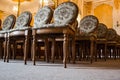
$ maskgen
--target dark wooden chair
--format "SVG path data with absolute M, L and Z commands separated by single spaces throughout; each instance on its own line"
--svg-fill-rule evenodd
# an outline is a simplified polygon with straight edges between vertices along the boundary
M 1 49 L 0 52 L 1 50 L 0 54 L 0 58 L 4 57 L 3 56 L 2 53 L 3 49 L 2 51 L 2 45 L 0 49 Z M 0 31 L 1 29 L 2 20 L 0 18 Z M 1 45 L 1 44 L 0 43 L 0 45 Z
M 71 46 L 74 46 L 72 51 L 73 51 L 73 54 L 75 54 L 74 45 L 75 45 L 75 30 L 72 26 L 72 25 L 75 21 L 77 17 L 78 13 L 78 7 L 75 3 L 71 2 L 63 2 L 65 3 L 61 3 L 54 11 L 53 18 L 54 18 L 54 22 L 51 24 L 46 25 L 40 28 L 40 30 L 38 30 L 35 32 L 41 36 L 41 38 L 45 39 L 45 45 L 47 49 L 45 50 L 49 50 L 48 47 L 49 49 L 49 45 L 48 43 L 50 39 L 52 43 L 52 58 L 51 56 L 52 62 L 54 62 L 55 46 L 56 39 L 61 39 L 59 38 L 64 39 L 63 42 L 63 59 L 64 67 L 66 68 L 67 57 L 69 53 L 68 47 L 69 48 L 68 44 L 69 40 L 72 40 L 73 45 Z M 33 36 L 33 48 L 34 46 L 33 52 L 34 56 L 36 54 L 35 51 L 35 43 L 36 39 L 34 34 Z M 33 56 L 33 61 L 35 66 L 35 60 Z M 49 53 L 46 54 L 48 55 Z M 48 58 L 47 56 L 45 57 Z
M 0 26 L 1 28 L 2 21 L 0 18 Z
M 117 44 L 116 45 L 116 58 L 119 59 L 120 59 L 120 35 L 117 34 L 116 39 Z
M 97 38 L 96 41 L 96 49 L 97 47 L 96 52 L 95 58 L 96 56 L 96 62 L 98 57 L 100 58 L 98 59 L 104 58 L 106 62 L 106 57 L 107 45 L 107 41 L 106 37 L 107 33 L 107 26 L 105 24 L 101 23 L 99 23 L 97 28 L 96 31 Z
M 13 15 L 11 15 L 7 16 L 3 22 L 2 27 L 1 25 L 2 30 L 0 32 L 0 54 L 2 59 L 4 55 L 4 61 L 5 63 L 6 56 L 7 52 L 6 54 L 7 42 L 7 37 L 8 33 L 7 32 L 14 27 L 15 21 L 16 21 L 16 17 Z M 3 53 L 4 53 L 4 54 L 3 55 Z
M 107 58 L 111 58 L 116 59 L 116 43 L 117 45 L 116 39 L 117 35 L 116 31 L 112 28 L 109 28 L 107 31 L 106 40 L 107 38 L 107 53 L 109 53 L 105 55 L 107 55 Z
M 16 53 L 16 48 L 18 42 L 19 44 L 19 42 L 24 44 L 24 52 L 23 50 L 24 54 L 24 64 L 26 64 L 27 57 L 28 53 L 28 49 L 30 49 L 30 44 L 29 43 L 32 32 L 31 33 L 31 29 L 30 26 L 31 28 L 30 24 L 32 17 L 32 16 L 31 12 L 27 11 L 24 12 L 23 11 L 17 19 L 16 22 L 14 29 L 11 29 L 8 33 L 7 49 L 7 62 L 9 62 L 9 56 L 10 52 L 9 54 L 10 50 L 10 47 L 12 43 L 13 45 L 13 49 L 14 53 L 13 51 L 13 57 L 14 57 Z
M 80 22 L 79 29 L 79 34 L 76 35 L 76 40 L 78 44 L 79 42 L 78 49 L 79 47 L 78 51 L 80 48 L 79 56 L 80 60 L 82 59 L 85 60 L 83 59 L 88 60 L 90 59 L 91 64 L 93 60 L 93 55 L 95 54 L 95 50 L 96 46 L 95 47 L 96 37 L 95 30 L 98 26 L 99 21 L 98 21 L 97 17 L 96 17 L 92 15 L 88 15 L 84 17 L 83 17 Z
M 32 57 L 34 58 L 32 58 L 34 62 L 34 66 L 35 65 L 35 61 L 36 57 L 35 59 L 37 51 L 37 47 L 39 47 L 39 44 L 38 46 L 35 44 L 39 43 L 43 45 L 44 45 L 44 40 L 41 38 L 46 37 L 41 35 L 40 36 L 39 32 L 41 29 L 42 28 L 47 24 L 49 24 L 51 22 L 53 14 L 53 11 L 50 7 L 46 6 L 40 9 L 39 10 L 35 16 L 34 21 L 34 25 L 32 29 L 33 40 L 32 47 Z M 46 51 L 47 48 L 46 48 L 48 45 L 47 46 L 46 44 L 45 49 L 45 53 L 47 57 L 47 51 L 46 53 L 47 49 Z M 48 61 L 47 59 L 46 61 Z

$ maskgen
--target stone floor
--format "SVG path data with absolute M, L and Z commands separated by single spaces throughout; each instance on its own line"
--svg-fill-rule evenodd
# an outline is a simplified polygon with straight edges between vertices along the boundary
M 62 62 L 57 62 L 57 60 L 54 64 L 52 63 L 47 63 L 43 61 L 37 61 L 36 66 L 33 66 L 31 60 L 30 62 L 29 60 L 27 65 L 22 64 L 24 63 L 23 60 L 10 60 L 10 62 L 8 63 L 2 61 L 4 60 L 0 60 L 0 80 L 120 80 L 120 60 L 113 60 L 101 61 L 95 62 L 92 64 L 86 61 L 79 61 L 75 64 L 70 64 L 72 63 L 67 64 L 67 69 L 63 68 L 63 66 Z

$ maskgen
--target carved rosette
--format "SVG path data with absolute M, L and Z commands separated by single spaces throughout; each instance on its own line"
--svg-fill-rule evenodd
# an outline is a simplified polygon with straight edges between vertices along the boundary
M 14 15 L 9 15 L 3 22 L 2 26 L 2 30 L 8 30 L 12 28 L 13 28 L 14 24 L 15 24 L 16 18 Z
M 65 2 L 61 4 L 55 9 L 54 14 L 54 18 L 55 24 L 60 25 L 58 24 L 62 25 L 67 24 L 71 24 L 76 20 L 78 13 L 78 8 L 76 4 L 72 2 Z
M 107 35 L 106 36 L 107 40 L 112 41 L 114 41 L 116 38 L 117 34 L 115 30 L 111 28 L 107 30 Z
M 49 23 L 50 22 L 52 18 L 53 12 L 51 8 L 47 6 L 46 6 L 42 8 L 37 12 L 37 13 L 34 19 L 34 27 L 39 27 L 37 28 L 42 27 L 44 26 L 42 25 Z
M 17 18 L 16 25 L 15 24 L 16 28 L 18 28 L 25 27 L 29 25 L 31 21 L 32 17 L 32 14 L 30 12 L 26 11 L 22 13 L 21 13 L 19 17 Z
M 101 23 L 99 23 L 97 29 L 96 28 L 96 33 L 98 38 L 105 38 L 106 36 L 107 30 L 107 26 L 105 24 Z
M 94 31 L 97 27 L 99 22 L 97 18 L 98 17 L 96 17 L 92 15 L 88 15 L 88 16 L 83 17 L 81 21 L 80 22 L 80 27 L 79 25 L 80 33 L 86 33 L 84 34 L 88 33 L 87 34 Z

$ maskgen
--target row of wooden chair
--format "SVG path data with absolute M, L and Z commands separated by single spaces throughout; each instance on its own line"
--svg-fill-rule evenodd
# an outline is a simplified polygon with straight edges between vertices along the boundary
M 113 59 L 120 58 L 120 50 L 119 46 L 120 48 L 119 43 L 120 45 L 119 41 L 120 37 L 116 32 L 114 29 L 110 28 L 108 29 L 106 25 L 102 23 L 99 23 L 96 28 L 97 29 L 94 29 L 92 33 L 88 33 L 85 35 L 81 37 L 80 36 L 82 35 L 78 34 L 80 35 L 77 35 L 77 41 L 76 45 L 80 47 L 78 48 L 76 48 L 77 53 L 79 53 L 79 57 L 81 57 L 78 59 L 82 59 L 87 57 L 87 59 L 89 58 L 91 62 L 91 64 L 94 58 L 96 62 L 98 58 L 99 59 L 104 58 L 105 62 L 107 60 L 105 59 L 111 58 L 115 58 Z M 89 38 L 90 36 L 90 40 Z
M 9 62 L 10 54 L 12 49 L 12 57 L 15 58 L 17 51 L 17 46 L 20 45 L 22 50 L 24 54 L 24 64 L 27 64 L 27 59 L 29 54 L 30 55 L 31 53 L 31 58 L 33 62 L 34 66 L 36 63 L 35 64 L 36 59 L 37 51 L 41 45 L 45 47 L 45 59 L 48 63 L 50 58 L 53 63 L 56 54 L 62 53 L 64 54 L 60 55 L 63 59 L 64 66 L 66 69 L 67 65 L 66 64 L 68 59 L 75 63 L 76 57 L 78 55 L 80 60 L 84 59 L 90 59 L 91 64 L 93 61 L 93 59 L 97 60 L 99 56 L 100 58 L 101 56 L 101 50 L 104 51 L 104 57 L 105 61 L 108 56 L 108 55 L 107 51 L 116 50 L 114 51 L 119 52 L 115 54 L 119 54 L 120 49 L 119 44 L 116 48 L 116 44 L 112 44 L 115 43 L 110 41 L 114 40 L 116 42 L 114 39 L 116 39 L 116 34 L 115 30 L 111 29 L 107 29 L 106 25 L 102 23 L 99 23 L 99 21 L 96 16 L 90 15 L 86 16 L 82 18 L 79 25 L 76 19 L 79 11 L 78 10 L 78 6 L 74 3 L 69 1 L 67 2 L 62 3 L 53 11 L 50 7 L 46 6 L 40 9 L 37 13 L 34 18 L 34 25 L 30 27 L 30 21 L 31 23 L 32 16 L 31 12 L 26 11 L 20 14 L 20 16 L 16 19 L 14 15 L 11 15 L 7 17 L 4 21 L 2 25 L 2 29 L 0 32 L 0 42 L 1 56 L 4 56 L 4 61 L 5 61 Z M 110 46 L 115 46 L 115 49 L 110 49 L 112 48 L 107 46 L 111 45 Z M 119 40 L 117 37 L 117 42 L 119 42 Z M 3 51 L 5 53 L 2 55 Z M 1 50 L 4 48 L 4 51 Z
M 12 29 L 8 30 L 3 33 L 1 33 L 1 38 L 3 38 L 5 43 L 4 50 L 4 61 L 10 62 L 9 61 L 9 57 L 10 53 L 11 45 L 13 45 L 13 58 L 16 52 L 16 47 L 19 43 L 24 45 L 24 63 L 26 64 L 27 58 L 28 52 L 29 54 L 29 49 L 31 49 L 32 55 L 33 64 L 35 65 L 36 46 L 36 45 L 39 40 L 39 39 L 44 41 L 45 43 L 45 50 L 46 58 L 47 62 L 49 60 L 48 56 L 49 54 L 48 49 L 49 51 L 49 41 L 53 42 L 52 43 L 52 62 L 54 62 L 55 44 L 57 38 L 62 39 L 63 41 L 63 50 L 64 56 L 63 61 L 65 69 L 66 67 L 66 63 L 68 52 L 68 43 L 70 39 L 74 45 L 75 40 L 74 36 L 75 31 L 73 25 L 77 17 L 78 13 L 78 7 L 75 3 L 71 2 L 65 2 L 61 4 L 54 10 L 54 14 L 53 11 L 53 10 L 47 6 L 44 7 L 39 10 L 34 19 L 34 24 L 32 28 L 31 29 L 30 24 L 32 16 L 32 15 L 30 12 L 26 11 L 20 14 L 20 15 L 17 19 L 15 25 L 16 26 Z M 7 21 L 5 24 L 13 27 L 12 23 L 15 22 L 15 20 L 10 23 L 10 21 L 7 16 Z M 53 16 L 54 21 L 55 22 L 51 23 L 50 22 L 52 18 L 52 14 Z M 2 27 L 3 27 L 4 23 L 3 23 Z M 3 42 L 0 43 L 3 44 Z M 29 43 L 33 42 L 32 43 L 32 44 Z M 12 19 L 11 17 L 10 19 Z M 73 41 L 72 39 L 73 37 Z

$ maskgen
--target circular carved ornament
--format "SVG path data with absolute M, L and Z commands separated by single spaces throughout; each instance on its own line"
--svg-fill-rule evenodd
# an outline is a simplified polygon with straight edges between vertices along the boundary
M 92 15 L 87 15 L 89 16 L 86 16 L 81 19 L 79 29 L 80 29 L 80 33 L 89 33 L 94 31 L 97 27 L 99 22 L 97 18 L 98 17 L 96 17 Z
M 16 17 L 14 15 L 10 15 L 3 21 L 2 28 L 4 30 L 8 30 L 14 27 L 15 21 L 16 21 Z
M 19 17 L 17 18 L 16 25 L 14 25 L 18 28 L 26 26 L 30 24 L 32 18 L 32 14 L 30 12 L 26 11 L 22 13 L 21 13 Z
M 101 23 L 99 23 L 97 29 L 96 28 L 96 33 L 98 38 L 105 38 L 106 36 L 107 30 L 107 26 L 105 24 Z
M 55 24 L 59 24 L 57 25 L 62 24 L 63 24 L 63 25 L 67 23 L 67 24 L 71 24 L 72 23 L 76 20 L 78 13 L 78 7 L 75 3 L 71 2 L 65 2 L 61 4 L 55 9 L 54 14 L 54 18 Z
M 34 27 L 44 27 L 41 25 L 49 23 L 51 21 L 53 12 L 51 8 L 47 6 L 46 6 L 42 8 L 37 12 L 37 13 L 34 19 Z

